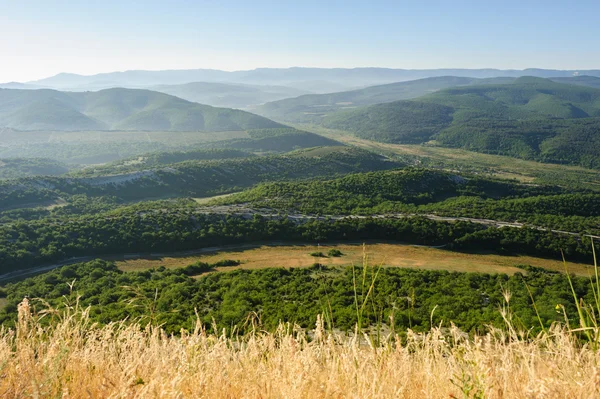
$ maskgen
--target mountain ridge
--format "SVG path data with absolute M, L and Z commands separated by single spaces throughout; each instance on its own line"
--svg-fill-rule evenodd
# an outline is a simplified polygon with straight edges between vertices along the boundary
M 574 164 L 600 169 L 600 89 L 554 82 L 550 80 L 536 77 L 523 77 L 510 84 L 463 86 L 449 88 L 411 100 L 404 100 L 361 107 L 351 110 L 334 113 L 322 119 L 322 125 L 328 128 L 348 131 L 359 137 L 382 142 L 412 144 L 423 144 L 434 140 L 437 145 L 549 162 Z
M 543 77 L 565 77 L 581 75 L 600 76 L 600 70 L 561 70 L 532 68 L 520 70 L 506 70 L 489 68 L 485 69 L 464 69 L 460 68 L 428 69 L 402 69 L 369 67 L 353 68 L 324 68 L 293 67 L 289 68 L 258 68 L 251 70 L 229 71 L 210 69 L 191 69 L 155 71 L 139 70 L 112 72 L 90 75 L 81 75 L 69 73 L 64 73 L 26 83 L 59 88 L 64 88 L 69 86 L 88 85 L 96 84 L 100 81 L 108 81 L 115 85 L 139 85 L 146 86 L 164 84 L 179 84 L 202 81 L 226 83 L 230 82 L 256 84 L 278 84 L 283 85 L 290 82 L 313 81 L 327 81 L 333 83 L 342 83 L 349 87 L 356 87 L 419 79 L 430 77 L 447 75 L 478 78 L 505 77 L 516 77 L 529 75 Z
M 88 130 L 196 131 L 232 131 L 262 128 L 279 128 L 283 125 L 244 111 L 216 107 L 190 102 L 180 98 L 149 90 L 114 88 L 93 92 L 63 92 L 49 89 L 31 90 L 0 89 L 0 126 L 24 130 L 54 130 L 65 131 Z

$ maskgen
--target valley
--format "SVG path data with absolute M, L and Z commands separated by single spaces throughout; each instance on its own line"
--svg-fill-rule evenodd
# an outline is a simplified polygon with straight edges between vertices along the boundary
M 364 2 L 209 1 L 92 2 L 31 0 L 3 2 L 0 20 L 0 346 L 0 398 L 245 399 L 508 399 L 600 398 L 600 53 L 598 49 L 600 2 L 505 1 L 501 2 Z
M 501 327 L 502 319 L 496 312 L 506 285 L 518 299 L 512 309 L 527 328 L 547 328 L 561 319 L 554 309 L 558 302 L 573 314 L 574 305 L 567 300 L 570 281 L 584 298 L 593 294 L 585 283 L 594 277 L 594 240 L 600 239 L 600 173 L 596 170 L 593 142 L 586 146 L 593 156 L 584 155 L 581 141 L 563 141 L 569 135 L 586 136 L 595 125 L 595 79 L 536 79 L 501 76 L 496 78 L 436 77 L 328 94 L 304 94 L 251 108 L 277 121 L 241 111 L 216 109 L 153 91 L 133 89 L 103 90 L 88 94 L 41 90 L 3 91 L 6 127 L 2 129 L 0 155 L 0 321 L 14 323 L 21 296 L 40 297 L 53 306 L 76 294 L 85 306 L 94 306 L 93 320 L 102 324 L 125 317 L 147 317 L 132 301 L 155 301 L 153 317 L 172 333 L 190 325 L 195 308 L 202 309 L 202 324 L 216 322 L 219 328 L 244 330 L 247 314 L 258 311 L 269 329 L 280 320 L 292 320 L 306 329 L 322 311 L 338 329 L 349 331 L 362 318 L 354 312 L 357 272 L 373 285 L 374 305 L 363 314 L 373 325 L 385 315 L 397 314 L 395 328 L 425 331 L 432 326 L 429 312 L 439 307 L 440 320 L 450 320 L 469 333 L 477 333 L 483 321 Z M 444 135 L 458 125 L 497 135 L 497 124 L 537 124 L 546 129 L 535 134 L 540 151 L 548 149 L 544 139 L 567 149 L 580 158 L 567 159 L 449 144 Z M 78 121 L 93 117 L 105 125 L 61 125 L 61 118 L 46 121 L 47 112 L 62 116 L 79 111 Z M 198 92 L 226 89 L 216 84 L 160 87 L 173 93 L 184 90 L 189 101 Z M 530 109 L 543 90 L 553 90 L 555 115 L 544 114 L 548 108 Z M 526 130 L 497 136 L 501 148 L 518 136 L 533 146 Z M 557 115 L 569 108 L 568 97 L 589 115 Z M 326 100 L 329 105 L 307 118 L 306 108 Z M 52 123 L 56 125 L 17 125 L 14 114 L 28 123 Z M 534 295 L 540 316 L 529 305 Z M 475 94 L 490 98 L 473 102 Z M 245 87 L 256 96 L 258 87 Z

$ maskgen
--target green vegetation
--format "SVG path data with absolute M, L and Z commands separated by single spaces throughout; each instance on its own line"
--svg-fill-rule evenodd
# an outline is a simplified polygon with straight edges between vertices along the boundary
M 474 175 L 461 175 L 433 170 L 408 168 L 401 171 L 379 172 L 348 175 L 334 180 L 302 182 L 278 182 L 259 185 L 247 191 L 214 201 L 221 204 L 245 204 L 255 208 L 267 208 L 282 212 L 329 215 L 351 215 L 420 214 L 453 217 L 462 217 L 510 222 L 515 222 L 578 233 L 600 234 L 598 210 L 600 206 L 600 194 L 584 190 L 566 189 L 554 186 L 543 186 L 517 183 L 504 180 L 484 178 Z
M 218 160 L 245 158 L 254 156 L 254 154 L 239 150 L 231 149 L 210 148 L 208 149 L 203 149 L 184 151 L 178 151 L 160 152 L 145 154 L 139 156 L 127 158 L 121 160 L 98 166 L 91 166 L 71 174 L 75 176 L 96 176 L 118 174 L 157 168 L 166 165 L 188 161 L 195 161 Z
M 324 118 L 341 111 L 364 106 L 417 98 L 434 92 L 452 87 L 507 84 L 514 83 L 517 78 L 511 77 L 485 78 L 481 79 L 468 77 L 444 76 L 427 78 L 367 87 L 363 89 L 325 94 L 309 94 L 270 102 L 254 109 L 256 113 L 278 121 L 293 123 L 299 123 L 320 124 Z M 578 76 L 574 77 L 549 78 L 553 82 L 600 88 L 600 78 L 592 76 Z
M 354 146 L 380 154 L 409 165 L 431 168 L 453 172 L 475 174 L 492 178 L 514 179 L 523 182 L 545 185 L 557 185 L 581 189 L 600 190 L 600 171 L 589 169 L 578 166 L 544 163 L 505 156 L 480 153 L 454 148 L 446 148 L 430 145 L 396 144 L 384 143 L 361 139 L 344 132 L 312 126 L 310 130 L 337 140 L 348 145 Z
M 343 256 L 343 254 L 340 250 L 336 249 L 330 249 L 328 252 L 328 256 L 333 257 L 339 257 Z
M 22 90 L 0 89 L 0 126 L 23 130 L 60 130 L 75 131 L 94 130 L 157 131 L 199 131 L 204 132 L 235 131 L 260 128 L 274 128 L 282 126 L 263 117 L 242 111 L 223 108 L 216 108 L 191 102 L 165 94 L 147 90 L 119 89 L 104 90 L 97 92 L 61 92 L 53 90 Z
M 391 143 L 424 143 L 433 140 L 439 145 L 549 162 L 576 164 L 591 168 L 600 168 L 600 146 L 596 133 L 600 127 L 600 89 L 556 83 L 545 79 L 524 77 L 511 84 L 473 86 L 449 88 L 411 101 L 400 101 L 359 108 L 355 110 L 335 113 L 323 118 L 322 125 L 329 128 L 349 131 L 362 138 Z
M 193 329 L 196 312 L 207 327 L 216 322 L 218 328 L 240 328 L 243 332 L 249 315 L 257 311 L 264 328 L 273 329 L 283 319 L 307 328 L 315 324 L 317 314 L 327 314 L 331 326 L 345 331 L 353 329 L 357 321 L 355 294 L 360 302 L 368 297 L 368 305 L 361 314 L 363 325 L 370 323 L 389 323 L 393 315 L 393 329 L 424 331 L 443 322 L 445 326 L 452 322 L 465 331 L 483 333 L 486 325 L 503 326 L 503 318 L 498 310 L 505 302 L 502 293 L 511 292 L 510 308 L 518 327 L 528 329 L 541 323 L 547 328 L 552 322 L 564 321 L 562 312 L 555 312 L 556 305 L 565 306 L 568 315 L 576 317 L 577 313 L 566 275 L 525 267 L 524 271 L 513 276 L 386 268 L 328 268 L 317 264 L 311 268 L 246 270 L 209 274 L 196 279 L 187 277 L 211 270 L 213 265 L 199 263 L 180 269 L 159 268 L 140 272 L 121 272 L 112 262 L 96 261 L 68 266 L 7 286 L 7 304 L 0 312 L 0 319 L 4 325 L 10 325 L 16 321 L 16 305 L 24 297 L 43 298 L 55 306 L 66 299 L 73 301 L 78 295 L 83 306 L 91 305 L 91 319 L 104 324 L 123 319 L 151 321 L 164 326 L 168 332 L 178 333 L 181 328 Z M 576 296 L 593 303 L 593 291 L 587 278 L 572 278 Z M 373 289 L 367 294 L 369 286 L 356 286 L 355 276 L 365 272 L 366 282 L 374 281 Z M 40 311 L 45 305 L 32 301 Z
M 205 209 L 195 207 L 191 201 L 174 206 L 164 201 L 153 203 L 143 203 L 102 213 L 23 222 L 0 224 L 0 272 L 4 273 L 66 260 L 73 257 L 91 257 L 107 254 L 173 252 L 231 244 L 276 241 L 314 243 L 353 240 L 387 240 L 424 245 L 442 246 L 460 251 L 490 251 L 555 258 L 563 251 L 569 259 L 587 261 L 591 255 L 589 239 L 532 228 L 498 228 L 483 224 L 460 221 L 451 222 L 432 220 L 426 217 L 376 218 L 339 218 L 335 220 L 278 216 L 261 216 L 249 213 L 223 215 L 207 214 Z
M 479 79 L 466 77 L 442 76 L 409 81 L 368 87 L 363 89 L 325 94 L 310 94 L 281 100 L 268 103 L 253 110 L 259 114 L 276 120 L 294 123 L 320 123 L 323 118 L 337 111 L 363 106 L 415 98 L 449 87 L 513 82 L 514 78 Z
M 585 86 L 597 88 L 600 88 L 600 77 L 595 76 L 591 76 L 581 75 L 582 76 L 566 77 L 561 77 L 551 78 L 549 79 L 555 82 L 569 84 Z
M 49 158 L 72 164 L 99 164 L 155 152 L 187 151 L 197 149 L 216 141 L 224 141 L 250 137 L 245 131 L 222 132 L 214 133 L 192 132 L 142 132 L 120 131 L 81 131 L 77 132 L 37 131 L 20 131 L 12 129 L 3 129 L 0 138 L 0 158 Z
M 113 175 L 107 172 L 107 168 L 86 169 L 79 172 L 76 177 L 39 177 L 0 181 L 0 209 L 16 208 L 28 203 L 45 202 L 59 198 L 67 199 L 70 195 L 81 194 L 89 197 L 108 196 L 115 196 L 125 200 L 139 200 L 151 198 L 168 198 L 184 196 L 199 197 L 211 196 L 238 191 L 263 181 L 298 179 L 340 175 L 353 172 L 396 168 L 401 165 L 373 153 L 348 147 L 327 147 L 314 150 L 301 150 L 285 155 L 239 158 L 209 161 L 187 161 L 168 165 L 163 167 Z M 118 168 L 108 168 L 108 172 L 114 170 L 118 172 Z
M 250 138 L 215 142 L 205 145 L 209 147 L 224 148 L 234 148 L 257 152 L 286 152 L 298 149 L 325 146 L 340 146 L 341 143 L 316 134 L 303 131 L 292 128 L 280 128 L 276 129 L 254 129 L 247 132 Z
M 322 146 L 340 146 L 339 142 L 322 136 L 286 127 L 287 128 L 253 129 L 242 131 L 210 133 L 194 132 L 132 132 L 116 131 L 94 132 L 23 132 L 7 129 L 0 136 L 0 144 L 5 145 L 0 150 L 0 156 L 5 158 L 12 157 L 46 157 L 72 163 L 94 165 L 121 160 L 134 161 L 140 157 L 155 158 L 148 165 L 172 163 L 190 159 L 214 159 L 207 155 L 194 156 L 194 151 L 213 150 L 242 150 L 255 153 L 287 152 L 298 149 Z M 162 157 L 156 154 L 160 153 L 187 152 L 187 158 L 185 155 L 169 159 L 169 153 Z M 223 158 L 230 158 L 225 152 Z
M 7 158 L 3 159 L 0 159 L 0 179 L 4 179 L 17 178 L 36 175 L 62 175 L 68 172 L 70 168 L 67 165 L 55 160 L 42 158 Z

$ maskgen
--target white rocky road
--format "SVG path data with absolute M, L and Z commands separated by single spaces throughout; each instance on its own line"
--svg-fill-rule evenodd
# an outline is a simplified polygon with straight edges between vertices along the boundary
M 580 237 L 585 236 L 600 240 L 600 236 L 590 235 L 583 235 L 579 233 L 553 229 L 516 222 L 511 222 L 488 219 L 442 216 L 431 214 L 406 214 L 400 213 L 369 215 L 316 215 L 276 212 L 272 209 L 256 209 L 243 205 L 225 205 L 196 208 L 192 214 L 214 214 L 226 216 L 231 215 L 251 218 L 256 215 L 265 218 L 276 219 L 286 217 L 299 223 L 315 220 L 333 220 L 377 218 L 375 219 L 392 218 L 401 219 L 420 217 L 432 220 L 452 223 L 459 221 L 481 224 L 492 227 L 501 228 L 529 228 L 556 233 Z M 70 258 L 54 264 L 0 274 L 0 282 L 20 279 L 32 275 L 51 270 L 55 268 L 74 263 L 89 261 L 98 258 L 107 258 L 119 256 L 131 257 L 150 256 L 154 257 L 169 256 L 183 256 L 229 249 L 252 248 L 257 244 L 242 244 L 216 247 L 208 247 L 171 253 L 133 253 L 93 255 L 82 257 Z M 168 212 L 168 208 L 148 211 L 142 213 L 159 212 Z M 441 248 L 445 246 L 431 246 L 435 248 Z M 284 242 L 277 245 L 285 245 Z

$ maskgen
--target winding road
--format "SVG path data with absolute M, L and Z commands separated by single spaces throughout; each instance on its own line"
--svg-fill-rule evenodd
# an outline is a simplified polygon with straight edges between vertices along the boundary
M 333 220 L 379 218 L 405 218 L 422 217 L 432 220 L 450 223 L 460 221 L 481 224 L 492 227 L 501 228 L 529 228 L 561 234 L 581 237 L 583 234 L 572 232 L 552 229 L 515 222 L 510 222 L 495 220 L 464 217 L 452 217 L 429 214 L 405 214 L 399 213 L 371 215 L 310 215 L 295 213 L 286 214 L 276 213 L 271 209 L 255 209 L 242 205 L 227 205 L 225 206 L 215 206 L 203 208 L 198 208 L 192 213 L 199 214 L 205 214 L 232 215 L 251 218 L 256 215 L 266 218 L 277 219 L 285 216 L 299 223 L 315 220 Z M 15 280 L 50 270 L 59 267 L 75 263 L 84 262 L 99 258 L 112 258 L 121 256 L 130 257 L 150 256 L 154 257 L 171 256 L 184 256 L 230 249 L 252 248 L 257 244 L 240 244 L 215 247 L 208 247 L 192 250 L 169 253 L 130 253 L 93 255 L 66 259 L 57 263 L 6 273 L 0 275 L 0 282 Z M 599 240 L 600 236 L 584 235 Z M 168 211 L 160 209 L 152 212 L 163 212 Z M 436 246 L 433 248 L 440 248 L 444 246 Z M 280 245 L 290 245 L 283 243 Z

